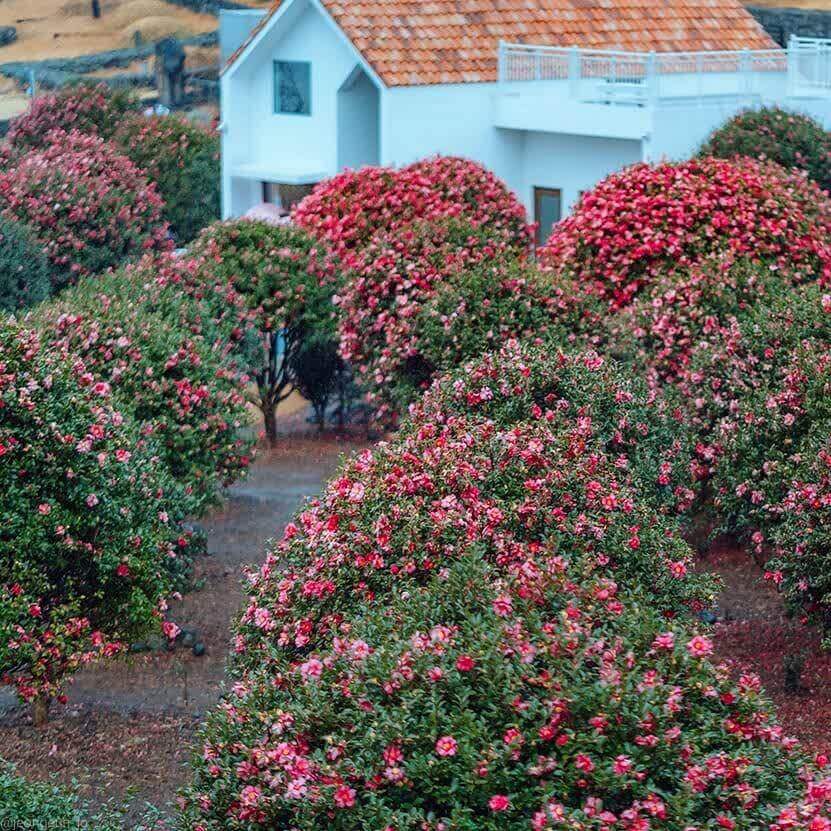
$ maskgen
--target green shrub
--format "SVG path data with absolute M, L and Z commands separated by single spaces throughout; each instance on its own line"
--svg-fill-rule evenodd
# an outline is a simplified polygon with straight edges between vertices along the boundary
M 252 440 L 243 434 L 248 419 L 243 395 L 247 377 L 237 364 L 229 329 L 244 312 L 232 293 L 225 288 L 219 293 L 196 279 L 197 264 L 188 259 L 169 256 L 149 258 L 127 268 L 83 281 L 37 311 L 32 319 L 51 346 L 82 361 L 89 375 L 108 383 L 121 407 L 136 419 L 145 435 L 153 436 L 160 446 L 163 460 L 180 489 L 180 516 L 189 513 L 199 514 L 216 499 L 219 489 L 244 475 L 252 458 Z
M 194 243 L 192 253 L 201 263 L 200 270 L 206 282 L 226 285 L 244 300 L 257 342 L 247 355 L 249 373 L 256 382 L 258 393 L 257 405 L 263 412 L 266 434 L 272 441 L 276 439 L 276 408 L 296 387 L 297 379 L 294 373 L 294 356 L 308 338 L 314 338 L 317 342 L 334 341 L 334 310 L 332 304 L 332 288 L 325 274 L 316 244 L 306 232 L 296 228 L 243 219 L 215 224 L 206 229 Z
M 221 182 L 219 138 L 217 134 L 192 123 L 177 115 L 147 117 L 139 114 L 125 120 L 114 134 L 113 142 L 155 185 L 164 202 L 163 217 L 169 223 L 177 244 L 181 246 L 193 240 L 204 227 L 220 218 L 220 188 Z
M 76 130 L 82 133 L 95 135 L 105 140 L 110 139 L 127 116 L 137 109 L 138 103 L 134 94 L 127 90 L 114 90 L 104 84 L 80 83 L 64 87 L 58 91 L 41 95 L 33 100 L 27 112 L 11 121 L 7 139 L 13 154 L 23 153 L 33 148 L 42 148 L 48 145 L 50 133 L 55 130 L 69 132 Z
M 737 156 L 745 156 L 768 159 L 788 168 L 797 168 L 803 170 L 824 190 L 831 190 L 831 135 L 818 123 L 806 115 L 790 112 L 774 107 L 742 112 L 732 118 L 711 135 L 699 151 L 700 156 L 713 156 L 728 159 Z
M 42 246 L 27 228 L 19 223 L 0 217 L 0 312 L 4 311 L 14 313 L 36 304 L 48 297 L 51 292 L 52 280 L 51 266 Z

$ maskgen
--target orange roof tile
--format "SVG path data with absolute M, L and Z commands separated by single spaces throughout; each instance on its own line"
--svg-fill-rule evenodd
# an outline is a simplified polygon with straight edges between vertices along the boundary
M 497 76 L 497 51 L 500 40 L 517 43 L 635 51 L 708 51 L 777 48 L 775 44 L 738 0 L 321 0 L 329 13 L 388 86 L 495 81 Z M 230 66 L 285 0 L 278 0 L 250 35 L 248 40 L 228 61 Z

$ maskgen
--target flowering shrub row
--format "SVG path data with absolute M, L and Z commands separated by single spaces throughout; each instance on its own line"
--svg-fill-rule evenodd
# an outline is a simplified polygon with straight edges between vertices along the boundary
M 4 216 L 26 223 L 43 246 L 54 268 L 54 285 L 60 287 L 84 275 L 95 274 L 149 250 L 163 250 L 169 247 L 166 224 L 162 220 L 162 201 L 156 189 L 128 159 L 118 154 L 113 146 L 97 136 L 55 131 L 48 135 L 48 144 L 24 155 L 12 166 L 0 173 L 0 210 Z
M 682 163 L 640 164 L 608 177 L 582 198 L 570 216 L 558 224 L 540 255 L 543 266 L 553 277 L 572 276 L 581 291 L 599 299 L 614 311 L 628 306 L 639 293 L 667 271 L 695 268 L 714 256 L 722 258 L 721 268 L 727 268 L 733 258 L 747 257 L 788 268 L 795 282 L 831 277 L 831 250 L 826 242 L 831 221 L 831 203 L 818 186 L 773 164 L 746 159 L 724 160 L 705 158 Z
M 113 398 L 111 384 L 96 378 L 80 359 L 43 343 L 34 332 L 5 323 L 0 326 L 0 489 L 3 495 L 0 517 L 0 677 L 26 701 L 43 700 L 60 693 L 64 677 L 83 664 L 118 651 L 123 643 L 161 618 L 161 604 L 171 585 L 166 560 L 177 555 L 167 509 L 175 486 L 158 460 L 155 443 L 139 435 Z
M 701 148 L 700 155 L 730 159 L 739 156 L 745 156 L 773 161 L 788 169 L 795 168 L 803 170 L 826 192 L 831 188 L 831 135 L 818 123 L 806 115 L 789 112 L 773 106 L 739 113 L 713 133 Z
M 380 168 L 365 168 L 359 171 L 347 171 L 324 182 L 297 206 L 293 214 L 293 221 L 309 231 L 348 263 L 348 253 L 366 245 L 376 233 L 394 231 L 420 219 L 458 218 L 486 231 L 496 244 L 497 237 L 510 245 L 529 246 L 533 237 L 523 206 L 500 180 L 480 165 L 464 159 L 440 156 L 421 161 L 399 170 Z

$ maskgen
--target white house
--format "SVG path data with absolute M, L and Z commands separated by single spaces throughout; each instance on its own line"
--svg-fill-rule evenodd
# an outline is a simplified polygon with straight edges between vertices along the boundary
M 829 43 L 820 41 L 794 40 L 787 51 L 779 48 L 736 0 L 352 0 L 282 0 L 261 15 L 245 38 L 242 33 L 252 22 L 251 12 L 222 12 L 221 35 L 228 58 L 221 77 L 224 216 L 238 216 L 262 201 L 291 201 L 311 185 L 344 169 L 373 165 L 400 166 L 433 154 L 461 155 L 485 164 L 510 185 L 540 225 L 543 236 L 580 195 L 607 174 L 635 161 L 689 156 L 715 126 L 740 109 L 771 103 L 809 113 L 826 124 L 831 118 Z

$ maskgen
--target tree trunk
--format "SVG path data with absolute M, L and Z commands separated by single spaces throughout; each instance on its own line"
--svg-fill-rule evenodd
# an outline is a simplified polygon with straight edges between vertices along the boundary
M 91 4 L 92 18 L 96 19 L 100 18 L 101 14 L 100 5 L 100 0 L 92 0 Z
M 263 399 L 263 405 L 264 425 L 266 437 L 273 446 L 277 441 L 277 430 L 276 409 L 269 396 Z
M 32 701 L 31 710 L 33 725 L 39 728 L 45 726 L 48 721 L 49 705 L 49 698 L 45 696 L 39 696 Z

